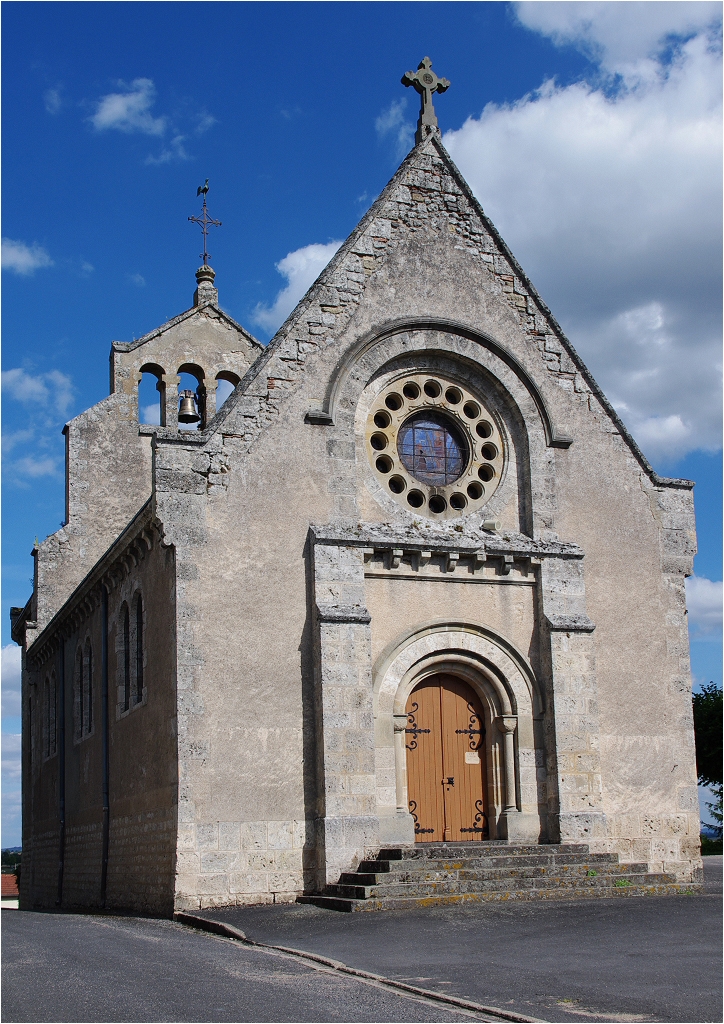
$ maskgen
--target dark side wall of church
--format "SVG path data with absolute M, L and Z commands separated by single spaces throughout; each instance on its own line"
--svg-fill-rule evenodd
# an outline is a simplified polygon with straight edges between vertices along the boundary
M 108 664 L 109 832 L 105 907 L 171 913 L 173 901 L 177 812 L 175 645 L 175 570 L 173 549 L 155 544 L 108 595 Z M 59 885 L 61 728 L 60 685 L 57 689 L 57 732 L 55 752 L 48 756 L 47 715 L 42 701 L 46 676 L 61 676 L 61 647 L 57 647 L 33 673 L 24 704 L 31 738 L 25 751 L 23 867 L 20 896 L 25 907 L 54 907 L 60 895 L 63 908 L 96 908 L 102 906 L 103 810 L 102 666 L 102 607 L 98 592 L 91 611 L 62 642 L 62 654 L 65 664 L 65 771 L 65 836 L 62 881 Z M 142 692 L 135 687 L 135 649 L 132 653 L 131 693 L 128 710 L 125 705 L 124 605 L 132 616 L 140 593 L 142 605 Z M 80 731 L 77 658 L 78 649 L 87 654 L 89 645 L 92 653 L 92 725 Z

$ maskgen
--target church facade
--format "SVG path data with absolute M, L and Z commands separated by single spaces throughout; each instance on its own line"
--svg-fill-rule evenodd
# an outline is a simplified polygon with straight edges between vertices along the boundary
M 65 526 L 34 549 L 35 589 L 25 609 L 13 609 L 13 637 L 23 646 L 23 907 L 125 907 L 164 913 L 207 906 L 292 900 L 319 891 L 381 848 L 427 842 L 578 843 L 696 884 L 701 869 L 685 592 L 696 545 L 691 481 L 661 478 L 652 469 L 456 169 L 430 116 L 418 129 L 417 143 L 392 180 L 266 348 L 221 310 L 211 268 L 199 269 L 193 308 L 136 342 L 111 346 L 111 395 L 66 425 L 67 504 Z M 156 376 L 162 425 L 139 425 L 138 386 L 143 372 Z M 179 430 L 179 374 L 189 372 L 199 381 L 195 398 L 183 397 L 199 429 Z M 214 394 L 221 379 L 235 388 L 217 412 Z

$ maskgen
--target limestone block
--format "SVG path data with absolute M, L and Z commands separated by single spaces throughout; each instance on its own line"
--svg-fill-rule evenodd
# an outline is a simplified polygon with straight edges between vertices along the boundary
M 293 845 L 293 823 L 290 821 L 276 822 L 278 821 L 269 821 L 267 825 L 268 847 L 271 850 L 291 849 Z
M 201 855 L 200 860 L 200 870 L 202 874 L 214 875 L 222 873 L 227 873 L 231 871 L 238 871 L 240 867 L 238 854 L 233 853 L 208 852 Z
M 241 847 L 240 830 L 240 823 L 236 822 L 219 822 L 219 840 L 218 847 L 220 851 L 239 851 Z
M 229 876 L 225 874 L 217 874 L 207 875 L 199 874 L 197 877 L 197 891 L 200 896 L 227 896 L 229 892 Z
M 249 872 L 243 873 L 233 874 L 229 876 L 229 892 L 233 894 L 246 893 L 260 894 L 269 892 L 268 881 L 268 875 L 264 872 Z M 267 902 L 272 902 L 271 897 Z
M 267 845 L 267 822 L 259 821 L 261 822 L 242 822 L 240 826 L 240 838 L 242 850 L 255 850 L 266 849 Z

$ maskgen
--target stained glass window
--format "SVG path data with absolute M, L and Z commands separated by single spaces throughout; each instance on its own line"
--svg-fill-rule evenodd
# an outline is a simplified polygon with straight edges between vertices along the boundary
M 405 467 L 415 479 L 431 486 L 444 486 L 458 479 L 464 472 L 468 459 L 468 447 L 462 435 L 446 417 L 434 413 L 422 412 L 412 417 L 403 424 L 398 434 L 398 452 Z

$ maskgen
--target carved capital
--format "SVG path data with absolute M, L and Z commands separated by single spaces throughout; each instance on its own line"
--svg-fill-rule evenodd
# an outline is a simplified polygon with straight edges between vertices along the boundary
M 517 716 L 507 715 L 499 716 L 495 719 L 495 723 L 500 732 L 504 734 L 510 734 L 514 733 L 518 722 Z

